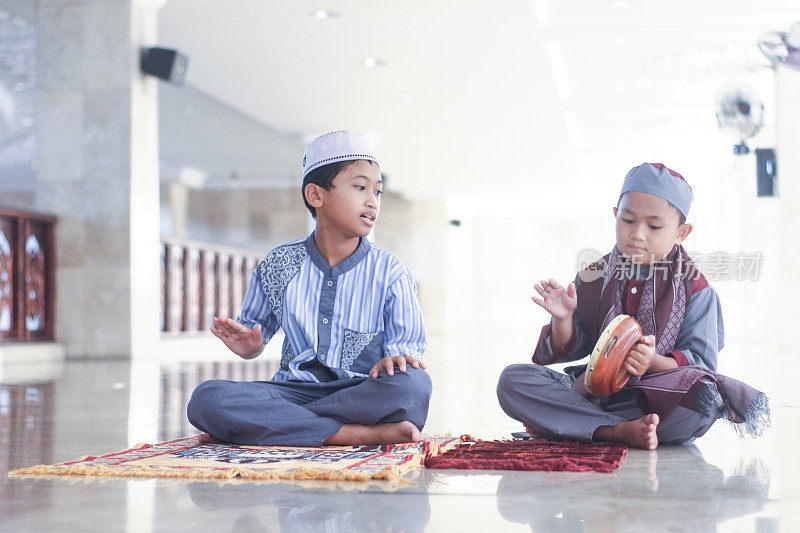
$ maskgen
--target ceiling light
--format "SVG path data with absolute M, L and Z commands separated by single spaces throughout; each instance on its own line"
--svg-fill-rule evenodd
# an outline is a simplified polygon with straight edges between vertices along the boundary
M 166 4 L 167 0 L 139 0 L 141 5 L 146 8 L 154 9 L 158 9 L 162 8 Z
M 311 15 L 315 18 L 322 20 L 330 18 L 334 18 L 339 16 L 339 14 L 335 12 L 329 11 L 323 9 L 319 9 L 312 12 Z
M 368 68 L 372 68 L 376 67 L 383 66 L 386 64 L 383 60 L 376 58 L 372 57 L 368 57 L 364 59 L 364 66 Z
M 534 9 L 536 13 L 536 17 L 539 27 L 544 27 L 548 25 L 550 21 L 550 17 L 549 8 L 545 0 L 533 0 Z
M 619 10 L 625 10 L 629 8 L 633 5 L 633 1 L 631 0 L 612 0 L 611 5 L 615 8 Z
M 627 41 L 624 37 L 620 36 L 616 38 L 616 44 L 621 47 L 627 45 Z

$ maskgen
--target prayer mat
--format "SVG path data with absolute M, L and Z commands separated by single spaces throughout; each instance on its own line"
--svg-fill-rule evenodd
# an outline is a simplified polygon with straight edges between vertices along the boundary
M 141 444 L 131 449 L 97 457 L 88 456 L 78 460 L 51 465 L 42 465 L 14 470 L 8 475 L 80 475 L 224 479 L 229 478 L 260 479 L 352 481 L 385 480 L 397 481 L 404 472 L 423 464 L 427 457 L 438 454 L 461 442 L 460 437 L 430 437 L 429 441 L 388 445 L 370 445 L 350 447 L 328 446 L 318 448 L 278 446 L 243 446 L 207 441 L 201 437 L 191 437 L 155 444 Z
M 566 471 L 577 472 L 592 471 L 606 473 L 614 471 L 622 462 L 628 450 L 626 446 L 618 444 L 590 444 L 560 441 L 526 440 L 517 440 L 481 441 L 468 436 L 463 436 L 464 443 L 435 456 L 428 457 L 425 461 L 426 468 L 439 469 L 515 470 L 530 471 Z

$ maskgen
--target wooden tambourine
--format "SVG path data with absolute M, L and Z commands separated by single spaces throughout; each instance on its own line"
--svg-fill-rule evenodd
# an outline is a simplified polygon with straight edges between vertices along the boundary
M 635 343 L 644 337 L 640 324 L 632 317 L 627 315 L 618 315 L 608 325 L 602 333 L 594 348 L 586 368 L 585 377 L 585 387 L 592 394 L 603 397 L 609 396 L 621 390 L 628 382 L 630 375 L 623 366 L 624 361 L 628 353 Z

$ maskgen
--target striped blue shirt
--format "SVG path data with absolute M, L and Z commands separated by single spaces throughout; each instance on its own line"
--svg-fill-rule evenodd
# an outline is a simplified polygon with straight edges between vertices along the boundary
M 421 358 L 426 346 L 425 330 L 415 282 L 409 270 L 394 254 L 370 244 L 365 237 L 351 256 L 332 268 L 317 249 L 313 232 L 309 237 L 282 245 L 271 251 L 253 272 L 238 321 L 250 327 L 261 324 L 265 343 L 281 328 L 285 332 L 280 368 L 272 380 L 319 382 L 363 376 L 383 357 L 400 355 Z

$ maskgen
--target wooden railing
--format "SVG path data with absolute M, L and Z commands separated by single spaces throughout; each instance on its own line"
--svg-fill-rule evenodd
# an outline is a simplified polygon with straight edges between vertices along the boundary
M 214 316 L 235 317 L 239 313 L 251 274 L 262 257 L 254 252 L 172 238 L 162 238 L 161 256 L 162 306 L 161 332 L 172 334 L 191 333 L 207 331 Z
M 28 341 L 53 340 L 55 331 L 55 217 L 8 209 L 0 208 L 0 341 Z

